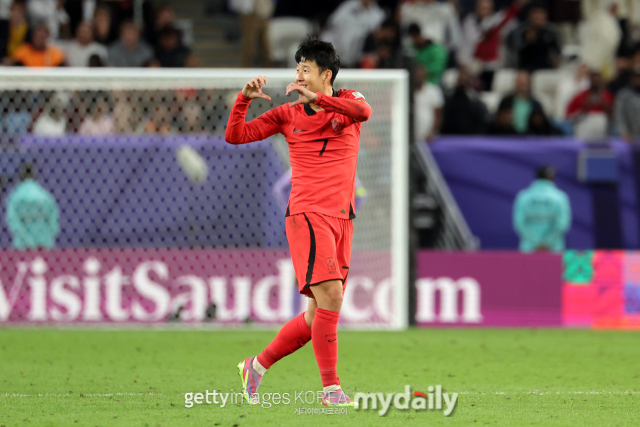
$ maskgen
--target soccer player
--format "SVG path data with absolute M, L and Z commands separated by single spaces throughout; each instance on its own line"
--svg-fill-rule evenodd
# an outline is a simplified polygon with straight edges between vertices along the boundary
M 332 44 L 308 37 L 300 46 L 295 56 L 297 65 L 294 83 L 287 85 L 286 95 L 297 91 L 298 99 L 275 108 L 255 119 L 245 123 L 246 115 L 251 99 L 272 99 L 261 90 L 268 82 L 266 77 L 259 76 L 248 82 L 237 97 L 231 111 L 225 135 L 226 142 L 237 144 L 259 141 L 277 133 L 282 133 L 288 141 L 292 172 L 292 188 L 286 212 L 286 232 L 300 292 L 310 298 L 307 311 L 288 322 L 269 345 L 259 355 L 245 359 L 238 366 L 243 382 L 243 391 L 247 403 L 252 403 L 265 372 L 277 361 L 299 349 L 311 340 L 323 386 L 322 405 L 353 406 L 353 401 L 342 391 L 337 373 L 338 347 L 337 327 L 350 264 L 354 211 L 355 181 L 361 123 L 369 119 L 372 112 L 363 95 L 353 90 L 333 90 L 333 84 L 340 67 L 340 59 Z

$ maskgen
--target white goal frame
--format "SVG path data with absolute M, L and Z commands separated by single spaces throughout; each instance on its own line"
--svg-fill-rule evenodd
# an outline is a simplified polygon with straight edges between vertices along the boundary
M 207 87 L 238 85 L 238 81 L 247 81 L 258 75 L 265 75 L 271 84 L 293 82 L 294 71 L 286 69 L 191 69 L 53 68 L 0 67 L 0 90 L 75 90 L 79 88 L 91 90 L 152 90 L 188 88 L 203 86 Z M 391 126 L 391 275 L 394 300 L 392 324 L 386 326 L 397 331 L 408 327 L 409 247 L 409 177 L 408 173 L 409 157 L 409 73 L 405 70 L 346 70 L 339 71 L 337 79 L 358 80 L 365 82 L 383 82 L 392 86 L 390 103 L 392 107 Z M 371 325 L 378 329 L 384 325 Z

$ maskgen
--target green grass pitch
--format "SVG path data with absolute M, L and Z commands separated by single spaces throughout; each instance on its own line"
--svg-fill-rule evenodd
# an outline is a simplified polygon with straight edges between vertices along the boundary
M 442 385 L 446 391 L 460 393 L 456 410 L 447 418 L 441 411 L 392 410 L 383 418 L 374 411 L 349 410 L 347 414 L 296 414 L 296 408 L 321 406 L 296 403 L 275 405 L 270 408 L 242 405 L 219 406 L 203 404 L 185 409 L 184 393 L 211 390 L 228 391 L 241 388 L 235 365 L 242 359 L 257 353 L 275 336 L 275 331 L 238 330 L 233 331 L 175 330 L 97 330 L 0 328 L 0 426 L 317 426 L 407 426 L 416 425 L 485 426 L 640 426 L 640 334 L 631 332 L 554 329 L 414 329 L 403 332 L 341 332 L 338 372 L 344 389 L 365 392 L 402 392 L 406 383 L 416 390 L 426 391 L 429 385 Z M 282 393 L 318 389 L 322 386 L 311 344 L 276 364 L 264 377 L 260 392 Z

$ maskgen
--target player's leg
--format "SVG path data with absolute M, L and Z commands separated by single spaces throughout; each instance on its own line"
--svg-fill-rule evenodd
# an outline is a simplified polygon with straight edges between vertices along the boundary
M 322 382 L 324 388 L 331 387 L 337 388 L 339 384 L 339 380 L 337 376 L 337 360 L 338 354 L 337 325 L 342 303 L 342 282 L 338 280 L 331 280 L 310 286 L 318 305 L 314 319 L 312 329 L 312 338 L 314 351 L 319 368 Z
M 312 297 L 310 296 L 308 299 L 308 308 L 304 315 L 305 320 L 310 329 L 312 326 L 316 310 L 318 308 L 316 300 Z
M 310 286 L 318 306 L 314 317 L 312 329 L 312 341 L 314 352 L 319 369 L 323 387 L 322 403 L 326 405 L 347 406 L 353 406 L 353 401 L 341 390 L 340 381 L 337 375 L 338 347 L 338 338 L 337 329 L 343 297 L 343 280 L 331 280 Z
M 336 218 L 327 218 L 338 232 L 335 244 L 335 254 L 331 261 L 327 261 L 327 268 L 340 272 L 342 279 L 325 281 L 310 287 L 318 306 L 312 329 L 312 341 L 323 384 L 323 404 L 340 405 L 353 405 L 353 401 L 341 390 L 339 378 L 337 374 L 338 344 L 337 325 L 350 265 L 352 234 L 352 222 L 348 220 L 343 220 Z
M 258 355 L 253 365 L 259 373 L 263 374 L 275 363 L 284 357 L 296 351 L 305 345 L 311 338 L 312 334 L 310 325 L 306 318 L 313 319 L 317 307 L 314 300 L 309 299 L 309 309 L 285 324 L 273 341 Z
M 311 327 L 317 306 L 316 301 L 310 298 L 307 311 L 289 321 L 279 332 L 275 339 L 257 356 L 246 359 L 237 366 L 243 382 L 243 393 L 247 402 L 252 403 L 251 396 L 257 392 L 264 373 L 277 361 L 301 348 L 311 339 Z M 309 258 L 312 248 L 311 231 L 303 215 L 295 215 L 286 218 L 286 233 L 289 243 L 294 268 L 301 293 L 311 297 L 311 292 L 308 288 L 304 288 Z
M 270 367 L 279 360 L 303 347 L 311 338 L 311 326 L 317 306 L 315 301 L 310 297 L 307 311 L 295 317 L 283 326 L 277 335 L 259 355 L 245 359 L 238 366 L 239 372 L 243 382 L 243 392 L 246 403 L 253 403 L 252 396 L 257 393 L 263 376 Z

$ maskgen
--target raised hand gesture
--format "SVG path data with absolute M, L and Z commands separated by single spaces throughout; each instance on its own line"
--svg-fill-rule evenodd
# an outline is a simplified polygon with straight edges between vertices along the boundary
M 261 98 L 266 100 L 271 101 L 270 97 L 262 92 L 262 86 L 267 84 L 267 78 L 264 76 L 257 76 L 246 84 L 242 90 L 243 95 L 252 99 Z
M 298 91 L 299 97 L 296 101 L 291 102 L 289 106 L 290 108 L 296 105 L 301 104 L 310 104 L 315 103 L 318 99 L 318 95 L 299 85 L 295 83 L 292 83 L 287 86 L 286 91 L 286 96 L 287 96 L 294 91 Z

